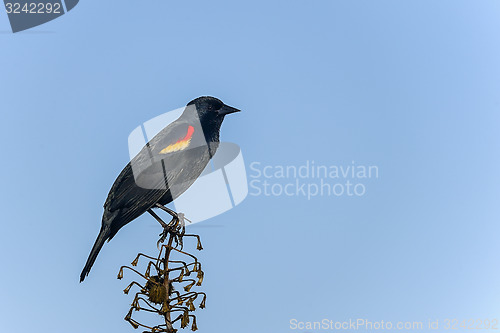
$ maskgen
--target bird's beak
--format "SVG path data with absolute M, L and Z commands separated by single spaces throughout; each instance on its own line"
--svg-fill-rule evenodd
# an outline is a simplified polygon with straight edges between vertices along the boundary
M 219 115 L 224 116 L 228 114 L 234 113 L 236 112 L 240 112 L 241 110 L 231 107 L 227 105 L 224 105 L 218 112 Z

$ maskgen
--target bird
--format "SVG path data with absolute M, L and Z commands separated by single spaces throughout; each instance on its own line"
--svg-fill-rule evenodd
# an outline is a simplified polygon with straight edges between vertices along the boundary
M 225 116 L 241 110 L 227 105 L 217 98 L 209 96 L 202 96 L 191 101 L 187 104 L 179 118 L 172 122 L 151 139 L 124 168 L 114 182 L 105 201 L 100 231 L 94 244 L 80 276 L 80 283 L 87 277 L 105 241 L 110 241 L 122 227 L 139 217 L 147 211 L 166 227 L 152 210 L 154 208 L 161 208 L 174 216 L 174 212 L 164 206 L 173 201 L 190 187 L 200 175 L 216 152 L 219 145 L 220 129 Z

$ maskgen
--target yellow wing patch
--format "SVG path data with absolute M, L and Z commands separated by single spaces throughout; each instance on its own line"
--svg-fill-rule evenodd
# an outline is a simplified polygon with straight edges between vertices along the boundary
M 161 150 L 159 154 L 165 154 L 182 150 L 188 147 L 190 143 L 192 136 L 194 132 L 194 127 L 189 125 L 187 133 L 185 137 L 177 141 L 176 143 L 168 145 L 167 147 Z
M 172 144 L 160 151 L 160 154 L 165 154 L 182 150 L 189 146 L 189 144 L 191 140 L 190 139 L 185 141 L 180 141 L 174 144 Z

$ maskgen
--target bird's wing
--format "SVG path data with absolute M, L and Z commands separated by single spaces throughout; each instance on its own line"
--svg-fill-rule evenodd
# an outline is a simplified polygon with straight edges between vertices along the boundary
M 184 150 L 190 147 L 191 142 L 193 138 L 195 130 L 195 126 L 186 122 L 181 122 L 177 123 L 174 123 L 168 126 L 154 137 L 149 143 L 151 150 L 153 154 L 165 155 L 171 153 Z M 199 129 L 196 130 L 198 133 Z
M 128 214 L 136 215 L 134 210 L 137 209 L 141 210 L 140 214 L 156 203 L 159 199 L 168 189 L 168 184 L 173 178 L 172 172 L 175 168 L 171 161 L 177 160 L 171 157 L 189 147 L 194 134 L 195 128 L 187 122 L 177 121 L 168 126 L 150 140 L 122 171 L 113 185 L 104 206 L 107 210 L 112 211 L 127 208 L 132 210 Z

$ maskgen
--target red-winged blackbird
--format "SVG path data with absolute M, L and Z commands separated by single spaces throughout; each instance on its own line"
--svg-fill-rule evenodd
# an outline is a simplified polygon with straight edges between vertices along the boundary
M 239 111 L 238 109 L 228 106 L 218 99 L 213 97 L 200 97 L 188 103 L 181 116 L 158 133 L 146 145 L 126 166 L 115 181 L 109 193 L 105 203 L 101 229 L 84 268 L 80 276 L 80 283 L 87 276 L 97 256 L 105 241 L 113 238 L 118 230 L 147 211 L 156 216 L 150 209 L 158 207 L 166 209 L 163 205 L 170 203 L 191 186 L 201 173 L 217 150 L 219 143 L 219 131 L 225 115 Z

